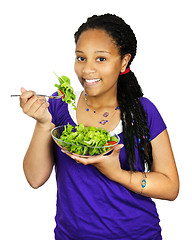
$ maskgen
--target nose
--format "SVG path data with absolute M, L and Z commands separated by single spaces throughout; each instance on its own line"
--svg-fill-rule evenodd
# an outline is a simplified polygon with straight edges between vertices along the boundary
M 84 64 L 82 71 L 83 73 L 88 75 L 91 74 L 95 73 L 96 71 L 95 67 L 93 63 L 89 61 L 86 61 Z

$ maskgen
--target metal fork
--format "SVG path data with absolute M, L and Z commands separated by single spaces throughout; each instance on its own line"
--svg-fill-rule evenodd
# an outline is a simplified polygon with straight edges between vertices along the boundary
M 56 96 L 51 96 L 39 94 L 35 94 L 36 96 L 47 97 L 51 99 L 59 99 L 63 97 L 64 97 L 64 95 Z M 20 95 L 11 95 L 11 97 L 18 97 L 22 95 Z

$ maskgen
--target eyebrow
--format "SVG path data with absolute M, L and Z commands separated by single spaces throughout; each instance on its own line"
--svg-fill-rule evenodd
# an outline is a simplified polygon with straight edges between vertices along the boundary
M 112 54 L 110 52 L 101 50 L 97 50 L 99 51 L 95 51 L 94 53 L 103 53 Z M 79 53 L 85 53 L 83 51 L 77 50 L 74 52 Z

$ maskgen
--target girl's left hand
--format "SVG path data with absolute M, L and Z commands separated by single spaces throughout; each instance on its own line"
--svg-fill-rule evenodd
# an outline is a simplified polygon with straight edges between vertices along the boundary
M 114 145 L 113 152 L 109 155 L 99 156 L 87 158 L 82 157 L 74 156 L 70 154 L 66 154 L 68 155 L 72 158 L 78 163 L 80 163 L 86 165 L 91 164 L 94 166 L 102 173 L 110 179 L 115 181 L 121 173 L 122 170 L 121 167 L 119 159 L 119 153 L 121 148 L 125 146 L 123 144 L 119 144 L 115 146 Z

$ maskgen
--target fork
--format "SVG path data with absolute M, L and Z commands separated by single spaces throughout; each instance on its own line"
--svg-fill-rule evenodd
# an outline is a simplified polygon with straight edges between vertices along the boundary
M 36 96 L 47 97 L 51 99 L 59 99 L 63 97 L 64 97 L 64 95 L 56 96 L 51 96 L 39 94 L 35 94 Z M 22 95 L 20 95 L 11 95 L 11 97 L 18 97 Z

